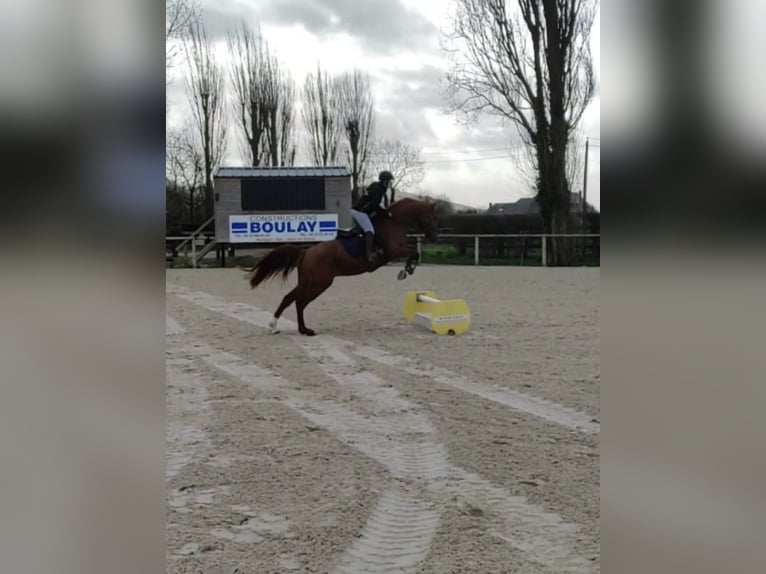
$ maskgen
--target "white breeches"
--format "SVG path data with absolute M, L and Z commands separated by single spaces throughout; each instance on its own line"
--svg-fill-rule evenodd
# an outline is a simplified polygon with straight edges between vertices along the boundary
M 360 225 L 365 232 L 374 233 L 374 228 L 368 215 L 365 213 L 352 209 L 351 214 L 354 221 Z

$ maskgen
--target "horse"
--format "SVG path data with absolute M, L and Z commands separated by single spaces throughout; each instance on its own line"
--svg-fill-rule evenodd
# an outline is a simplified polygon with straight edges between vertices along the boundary
M 377 251 L 378 258 L 371 263 L 364 255 L 351 256 L 344 245 L 351 241 L 362 242 L 362 235 L 356 226 L 349 232 L 340 231 L 334 240 L 326 241 L 304 248 L 291 244 L 282 245 L 272 250 L 259 260 L 251 270 L 243 269 L 252 289 L 281 274 L 283 281 L 297 268 L 299 284 L 285 296 L 269 324 L 272 334 L 277 333 L 277 322 L 286 308 L 295 302 L 297 313 L 299 334 L 314 336 L 316 332 L 305 325 L 304 314 L 305 307 L 331 286 L 336 277 L 357 275 L 373 272 L 396 259 L 407 258 L 405 266 L 397 278 L 401 280 L 413 274 L 419 261 L 418 250 L 407 245 L 407 230 L 414 227 L 419 229 L 429 241 L 436 241 L 438 237 L 438 221 L 435 203 L 408 198 L 404 198 L 390 205 L 387 212 L 381 212 L 371 218 L 375 231 L 375 242 L 383 247 Z

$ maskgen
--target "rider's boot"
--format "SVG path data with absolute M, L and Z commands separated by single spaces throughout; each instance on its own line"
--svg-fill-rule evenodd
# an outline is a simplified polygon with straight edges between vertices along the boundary
M 377 257 L 373 244 L 374 234 L 370 232 L 365 232 L 365 247 L 366 257 L 369 263 L 373 263 L 376 261 Z

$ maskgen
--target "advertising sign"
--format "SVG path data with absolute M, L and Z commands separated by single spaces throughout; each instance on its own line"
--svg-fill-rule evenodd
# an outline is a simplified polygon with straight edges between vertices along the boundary
M 311 242 L 332 240 L 336 238 L 338 226 L 338 215 L 333 213 L 323 213 L 319 214 L 269 214 L 247 215 L 229 215 L 229 243 L 256 243 Z

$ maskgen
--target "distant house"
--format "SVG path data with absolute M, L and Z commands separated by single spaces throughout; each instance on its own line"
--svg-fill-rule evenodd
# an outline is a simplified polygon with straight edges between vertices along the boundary
M 452 210 L 456 213 L 467 212 L 475 212 L 479 211 L 475 207 L 462 204 L 456 203 L 450 200 L 446 200 L 451 206 Z M 407 197 L 415 199 L 423 199 L 424 197 L 428 197 L 428 195 L 396 191 L 395 198 L 398 200 Z
M 522 198 L 512 203 L 501 203 L 489 204 L 488 213 L 494 215 L 532 215 L 539 214 L 539 206 L 534 198 Z
M 534 197 L 524 197 L 512 203 L 490 203 L 489 208 L 487 213 L 493 215 L 540 215 L 540 209 Z M 571 193 L 571 208 L 572 212 L 579 213 L 582 199 L 580 193 Z M 594 210 L 592 206 L 588 205 L 588 211 Z

